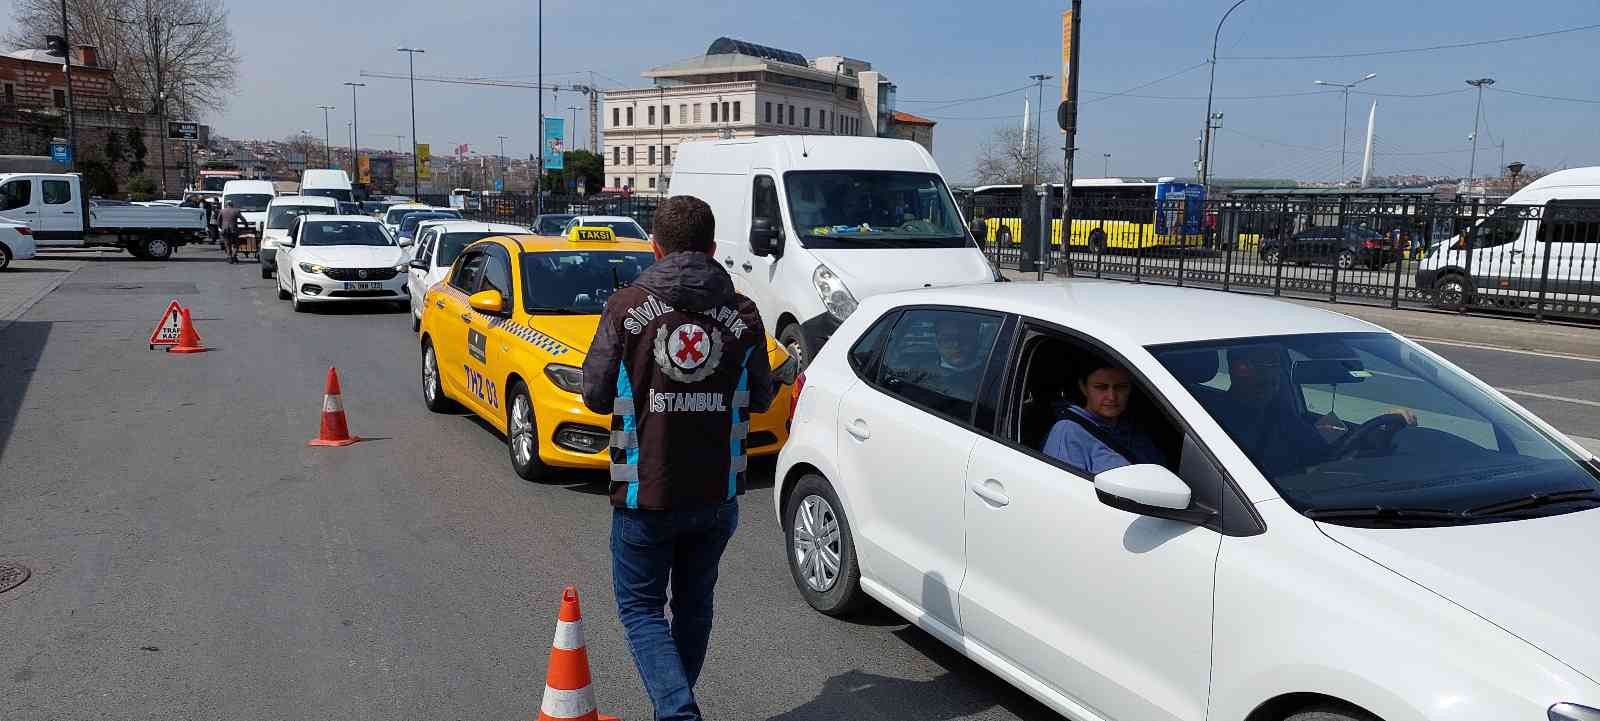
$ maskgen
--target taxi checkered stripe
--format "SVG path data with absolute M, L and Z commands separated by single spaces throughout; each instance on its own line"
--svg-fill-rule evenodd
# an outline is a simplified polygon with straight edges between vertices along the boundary
M 569 348 L 555 339 L 526 326 L 501 318 L 496 318 L 490 321 L 490 328 L 498 327 L 544 350 L 552 356 L 558 356 L 567 352 Z

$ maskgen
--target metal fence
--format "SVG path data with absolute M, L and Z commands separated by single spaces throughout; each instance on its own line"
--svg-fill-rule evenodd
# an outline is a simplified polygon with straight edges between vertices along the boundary
M 542 210 L 545 214 L 609 215 L 630 217 L 640 224 L 647 233 L 651 231 L 658 198 L 620 195 L 564 195 L 544 197 Z M 539 213 L 534 197 L 523 195 L 501 195 L 480 198 L 478 210 L 464 210 L 464 216 L 482 221 L 509 223 L 531 227 Z
M 1046 267 L 1060 274 L 1405 308 L 1426 308 L 1600 321 L 1600 201 L 1553 201 L 1541 206 L 1487 205 L 1430 200 L 1364 201 L 1354 198 L 1207 201 L 1202 223 L 1184 227 L 1182 200 L 1160 208 L 1149 202 L 1075 203 L 1068 251 L 1063 251 L 1060 219 L 1053 220 Z M 1027 207 L 971 207 L 975 235 L 999 267 L 1032 270 L 1038 244 L 1037 221 L 1026 223 Z

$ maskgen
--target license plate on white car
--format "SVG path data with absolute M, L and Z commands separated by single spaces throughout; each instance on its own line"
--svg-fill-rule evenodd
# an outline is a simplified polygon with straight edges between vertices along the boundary
M 365 282 L 347 282 L 343 285 L 345 290 L 379 290 L 383 289 L 383 283 L 367 281 Z

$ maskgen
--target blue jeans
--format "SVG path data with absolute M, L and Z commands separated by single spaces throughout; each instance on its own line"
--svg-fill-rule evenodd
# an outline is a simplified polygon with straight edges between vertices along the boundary
M 713 622 L 713 595 L 721 557 L 738 524 L 738 505 L 735 499 L 719 506 L 690 510 L 661 511 L 614 509 L 611 543 L 615 595 L 631 653 L 654 707 L 656 721 L 699 721 L 702 717 L 693 691 L 705 659 Z M 671 623 L 664 615 L 670 585 Z

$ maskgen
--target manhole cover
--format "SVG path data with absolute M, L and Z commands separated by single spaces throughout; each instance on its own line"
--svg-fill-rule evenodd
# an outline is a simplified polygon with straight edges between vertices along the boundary
M 26 567 L 19 564 L 0 562 L 0 593 L 11 590 L 25 581 L 29 578 L 30 572 Z

